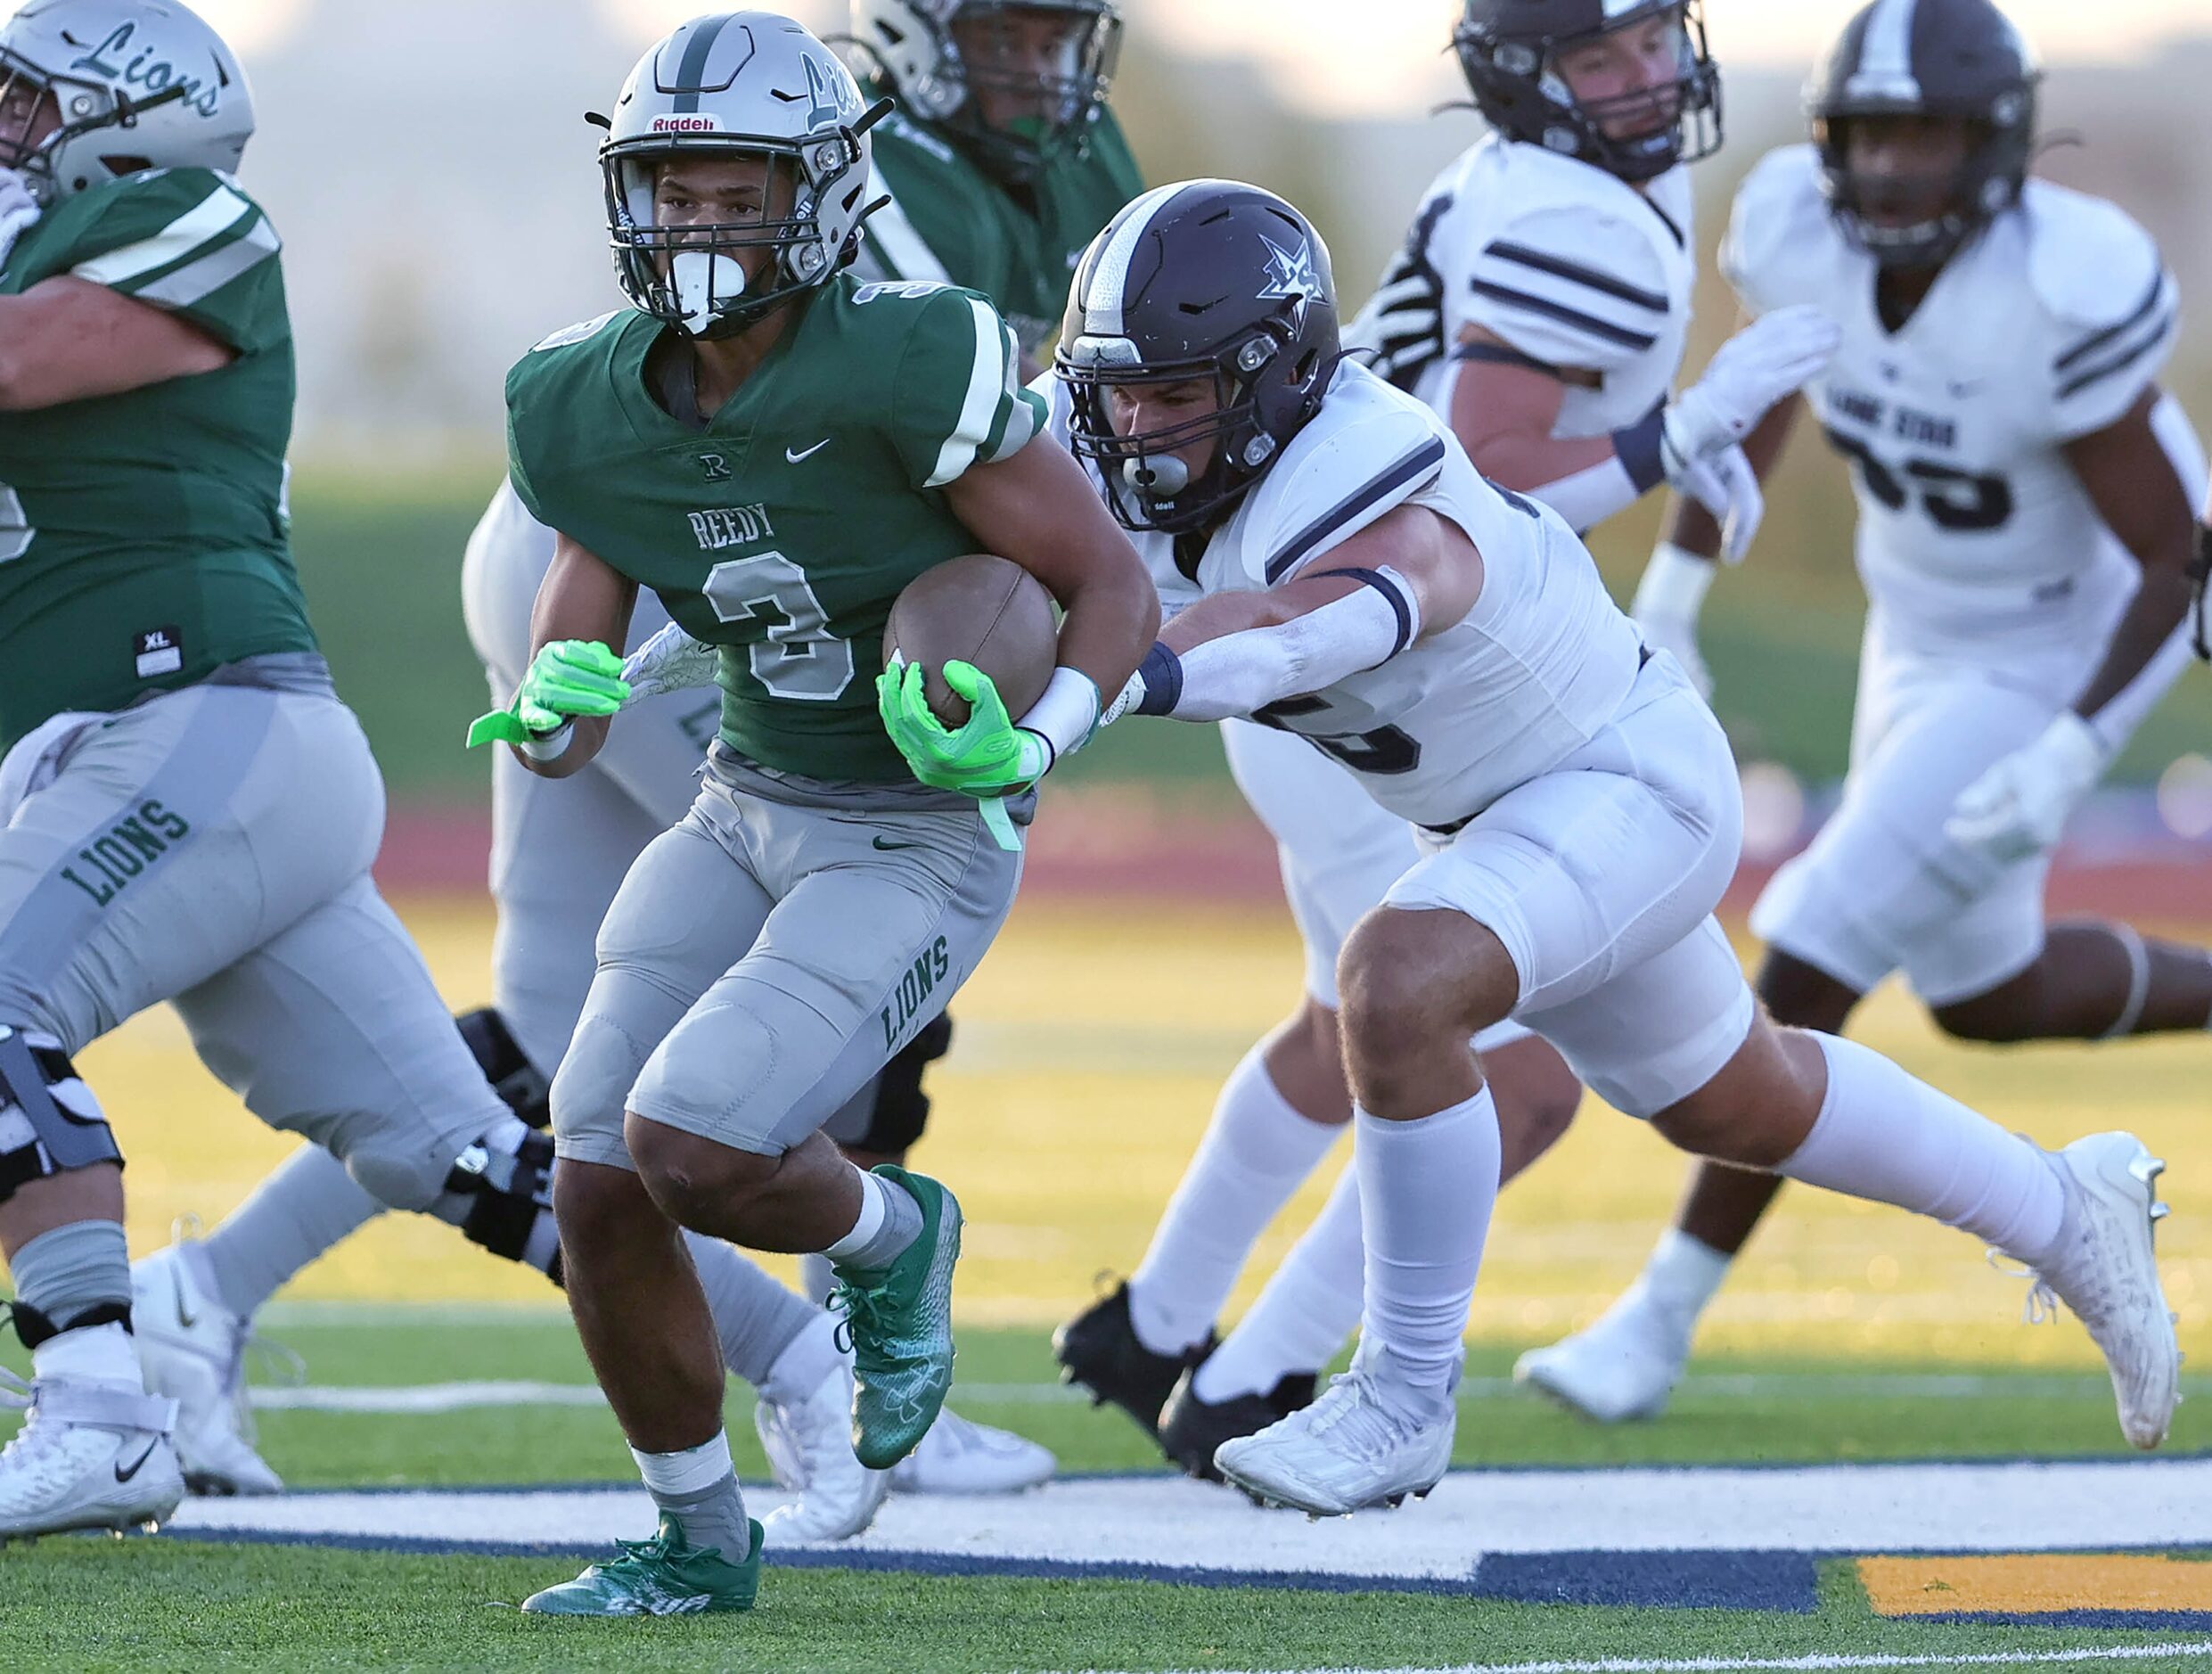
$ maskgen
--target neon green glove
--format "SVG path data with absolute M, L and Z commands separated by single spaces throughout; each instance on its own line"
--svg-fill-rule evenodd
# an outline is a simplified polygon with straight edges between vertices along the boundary
M 1039 734 L 1014 726 L 989 677 L 970 663 L 951 660 L 942 669 L 946 683 L 971 706 L 970 718 L 957 730 L 947 730 L 928 706 L 922 666 L 895 661 L 878 677 L 879 710 L 887 732 L 920 782 L 933 787 L 984 798 L 1001 797 L 1027 788 L 1043 775 L 1052 764 L 1052 747 Z
M 568 640 L 547 643 L 536 655 L 511 706 L 479 718 L 469 729 L 467 747 L 495 742 L 522 745 L 557 731 L 578 716 L 602 717 L 616 714 L 630 693 L 622 676 L 623 661 L 604 644 L 593 641 Z

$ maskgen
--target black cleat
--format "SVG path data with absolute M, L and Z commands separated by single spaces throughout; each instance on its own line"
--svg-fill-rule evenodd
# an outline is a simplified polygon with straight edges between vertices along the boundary
M 1062 1368 L 1062 1381 L 1086 1389 L 1095 1406 L 1110 1402 L 1127 1413 L 1147 1434 L 1157 1440 L 1162 1407 L 1179 1377 L 1211 1352 L 1216 1341 L 1210 1332 L 1204 1342 L 1178 1355 L 1161 1355 L 1146 1349 L 1137 1337 L 1131 1320 L 1128 1285 L 1125 1281 L 1115 1291 L 1055 1330 L 1053 1341 L 1054 1357 Z
M 1218 1482 L 1225 1480 L 1214 1463 L 1215 1449 L 1227 1440 L 1256 1433 L 1314 1401 L 1318 1382 L 1316 1374 L 1288 1374 L 1267 1394 L 1242 1394 L 1219 1403 L 1208 1403 L 1197 1396 L 1188 1373 L 1176 1385 L 1162 1411 L 1159 1426 L 1159 1441 L 1167 1457 L 1188 1474 L 1200 1480 Z

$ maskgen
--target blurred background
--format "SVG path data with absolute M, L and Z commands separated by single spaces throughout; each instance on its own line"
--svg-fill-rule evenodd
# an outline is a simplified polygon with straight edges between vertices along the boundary
M 545 332 L 616 305 L 587 109 L 605 106 L 650 39 L 700 7 L 687 0 L 207 0 L 201 9 L 236 39 L 254 83 L 262 124 L 243 172 L 283 234 L 302 366 L 296 500 L 299 560 L 341 680 L 370 726 L 402 809 L 446 815 L 430 852 L 415 851 L 405 820 L 394 864 L 451 866 L 486 775 L 457 745 L 481 685 L 461 633 L 455 582 L 462 541 L 501 472 L 504 369 Z M 1481 131 L 1471 111 L 1436 111 L 1464 94 L 1446 45 L 1456 7 L 1446 0 L 1126 0 L 1128 24 L 1114 103 L 1153 182 L 1209 173 L 1252 179 L 1300 203 L 1330 239 L 1348 304 L 1358 304 L 1434 172 Z M 1839 463 L 1803 440 L 1752 562 L 1717 588 L 1709 620 L 1720 707 L 1745 761 L 1786 768 L 1753 776 L 1757 849 L 1787 843 L 1798 825 L 1795 784 L 1813 797 L 1842 770 L 1859 605 L 1848 558 L 1847 485 Z M 2020 0 L 2012 8 L 2049 60 L 2044 172 L 2118 200 L 2154 231 L 2191 298 L 2212 290 L 2212 25 L 2192 0 L 2122 0 L 2095 7 Z M 1737 181 L 1763 151 L 1799 136 L 1798 90 L 1813 58 L 1854 9 L 1847 0 L 1707 0 L 1708 31 L 1725 72 L 1728 145 L 1699 170 L 1701 253 L 1709 260 Z M 2115 841 L 2212 831 L 2212 681 L 2193 674 L 2125 763 L 2123 776 L 2150 787 L 2168 774 L 2168 821 L 2143 824 L 2144 799 L 2122 804 Z M 1123 729 L 1077 764 L 1091 779 L 1133 780 L 1194 813 L 1228 798 L 1211 734 L 1194 729 Z M 1600 554 L 1625 597 L 1659 514 L 1656 503 L 1605 528 Z M 2212 423 L 2212 332 L 2188 331 L 2172 379 L 2202 423 Z M 414 647 L 422 663 L 403 692 L 347 676 L 393 643 Z M 1723 284 L 1708 278 L 1692 366 L 1725 334 L 1733 311 Z M 791 0 L 791 11 L 824 34 L 844 26 L 844 0 Z

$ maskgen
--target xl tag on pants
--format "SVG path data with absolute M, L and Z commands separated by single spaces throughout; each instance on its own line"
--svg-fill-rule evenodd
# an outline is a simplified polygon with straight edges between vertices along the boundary
M 177 672 L 183 666 L 183 642 L 181 629 L 172 625 L 137 631 L 134 636 L 134 652 L 136 675 L 143 679 Z

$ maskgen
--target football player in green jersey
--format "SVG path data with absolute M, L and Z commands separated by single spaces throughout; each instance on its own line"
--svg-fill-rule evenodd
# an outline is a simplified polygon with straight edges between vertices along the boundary
M 533 615 L 534 657 L 512 703 L 477 724 L 550 778 L 588 763 L 628 693 L 617 655 L 641 586 L 717 656 L 722 715 L 698 802 L 637 859 L 599 931 L 597 975 L 553 1087 L 558 1217 L 573 1313 L 662 1519 L 656 1537 L 527 1602 L 534 1612 L 629 1614 L 747 1608 L 757 1588 L 760 1531 L 746 1519 L 720 1418 L 722 1376 L 710 1319 L 676 1230 L 684 1227 L 757 1249 L 829 1254 L 856 1358 L 852 1434 L 863 1464 L 888 1468 L 928 1431 L 951 1379 L 949 1301 L 960 1209 L 938 1183 L 891 1167 L 863 1174 L 818 1129 L 936 1013 L 981 956 L 1012 901 L 1026 793 L 1058 754 L 1080 745 L 1151 642 L 1158 603 L 1134 552 L 1057 447 L 1035 447 L 1044 407 L 1020 383 L 1014 337 L 981 295 L 934 283 L 862 284 L 847 274 L 869 195 L 871 110 L 835 56 L 789 19 L 750 11 L 694 19 L 646 53 L 616 105 L 602 154 L 618 271 L 632 308 L 547 339 L 509 375 L 510 479 L 527 509 L 561 535 Z M 976 686 L 958 786 L 919 784 L 880 725 L 871 667 L 893 600 L 933 563 L 976 549 L 996 551 L 1034 572 L 1066 609 L 1059 667 L 1043 700 L 1015 725 L 986 681 Z
M 1095 234 L 1143 187 L 1129 147 L 1106 103 L 1122 25 L 1114 0 L 854 0 L 854 31 L 878 69 L 870 89 L 895 94 L 899 109 L 874 134 L 878 190 L 892 201 L 871 216 L 861 268 L 871 277 L 952 280 L 991 295 L 1031 358 L 1058 327 L 1075 263 Z
M 307 618 L 290 550 L 283 484 L 295 382 L 277 234 L 233 176 L 254 123 L 246 80 L 221 38 L 176 0 L 32 0 L 0 28 L 0 1240 L 15 1288 L 12 1320 L 36 1369 L 26 1424 L 0 1455 L 0 1538 L 165 1518 L 185 1489 L 171 1433 L 176 1403 L 147 1394 L 133 1336 L 119 1147 L 70 1054 L 143 1008 L 173 1002 L 203 1060 L 262 1120 L 323 1144 L 381 1202 L 463 1221 L 477 1194 L 456 1185 L 463 1155 L 512 1181 L 531 1136 L 499 1103 L 459 1038 L 421 958 L 369 878 L 383 822 L 383 787 L 360 727 L 336 695 Z
M 871 215 L 854 272 L 865 279 L 945 281 L 983 292 L 1018 331 L 1028 377 L 1034 349 L 1053 332 L 1079 252 L 1143 184 L 1105 101 L 1120 22 L 1110 0 L 860 0 L 854 19 L 902 109 L 871 129 L 873 191 L 890 201 Z M 480 1064 L 528 1119 L 542 1121 L 545 1084 L 575 1027 L 592 974 L 592 938 L 631 860 L 689 806 L 713 707 L 674 695 L 628 711 L 622 735 L 572 784 L 551 785 L 507 759 L 494 764 L 494 1005 L 459 1020 Z M 152 1386 L 181 1402 L 177 1440 L 187 1469 L 237 1492 L 278 1485 L 239 1428 L 238 1362 L 202 1351 L 247 1328 L 251 1306 L 380 1210 L 327 1155 L 302 1147 L 210 1234 L 141 1260 L 139 1332 Z M 755 1416 L 783 1485 L 806 1489 L 806 1503 L 769 1518 L 768 1536 L 829 1537 L 864 1525 L 870 1501 L 838 1507 L 846 1469 L 786 1467 L 791 1457 L 835 1459 L 827 1398 L 785 1399 L 806 1356 L 771 1352 L 792 1317 L 771 1296 L 774 1282 L 716 1257 L 707 1284 L 718 1317 L 772 1316 L 776 1331 L 729 1338 L 731 1365 L 768 1392 Z M 551 560 L 554 537 L 503 483 L 471 541 L 463 581 L 471 635 L 501 696 L 514 691 L 527 660 L 528 606 Z M 952 1019 L 942 1013 L 925 1024 L 827 1128 L 861 1165 L 902 1161 L 930 1111 L 922 1077 L 950 1045 Z M 1033 1441 L 948 1414 L 890 1480 L 898 1491 L 975 1492 L 1029 1487 L 1051 1476 L 1053 1456 Z M 229 1282 L 201 1284 L 190 1308 L 172 1306 L 176 1265 Z M 825 1260 L 802 1260 L 804 1292 L 819 1301 L 833 1283 Z M 650 596 L 636 610 L 632 636 L 641 642 L 667 620 Z M 558 853 L 530 840 L 546 825 L 568 834 Z M 883 1483 L 856 1486 L 880 1499 Z

